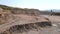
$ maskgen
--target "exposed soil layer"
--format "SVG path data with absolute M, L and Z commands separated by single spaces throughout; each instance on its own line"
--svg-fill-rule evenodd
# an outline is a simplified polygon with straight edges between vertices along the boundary
M 35 23 L 26 24 L 20 25 L 15 25 L 11 27 L 5 31 L 0 33 L 1 34 L 12 34 L 12 33 L 16 32 L 19 33 L 17 32 L 21 33 L 25 32 L 29 32 L 29 31 L 34 29 L 38 31 L 38 29 L 39 31 L 41 27 L 43 27 L 52 26 L 51 22 L 37 22 Z

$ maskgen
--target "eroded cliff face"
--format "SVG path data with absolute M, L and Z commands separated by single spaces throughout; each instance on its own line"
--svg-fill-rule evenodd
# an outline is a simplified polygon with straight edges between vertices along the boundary
M 5 20 L 5 15 L 2 8 L 0 8 L 0 24 L 3 24 L 4 23 L 6 19 Z
M 14 9 L 10 11 L 12 12 L 10 13 L 17 14 L 21 14 L 32 15 L 36 16 L 40 15 L 40 11 L 37 9 L 22 9 L 16 10 L 18 9 Z
M 8 20 L 11 16 L 10 15 L 11 13 L 7 11 L 4 11 L 1 7 L 0 9 L 0 24 L 6 23 L 7 20 L 8 22 Z
M 36 9 L 14 9 L 8 10 L 1 8 L 0 9 L 0 21 L 2 25 L 4 22 L 7 23 L 5 22 L 11 19 L 12 20 L 19 17 L 23 18 L 23 19 L 20 20 L 25 20 L 26 16 L 28 21 L 29 19 L 27 18 L 32 18 L 33 20 L 38 19 L 37 20 L 39 19 L 35 16 L 39 16 L 40 15 L 40 11 Z M 19 19 L 20 19 L 21 18 L 19 18 Z M 34 19 L 34 18 L 35 18 L 36 19 Z M 32 20 L 31 19 L 31 21 L 32 21 Z
M 24 32 L 28 32 L 29 30 L 36 29 L 36 30 L 40 29 L 40 27 L 52 26 L 52 25 L 48 18 L 41 16 L 40 15 L 40 11 L 36 9 L 14 9 L 10 10 L 2 9 L 1 7 L 0 12 L 0 25 L 1 23 L 0 28 L 0 34 L 11 34 L 15 32 L 17 33 L 20 32 L 18 33 Z

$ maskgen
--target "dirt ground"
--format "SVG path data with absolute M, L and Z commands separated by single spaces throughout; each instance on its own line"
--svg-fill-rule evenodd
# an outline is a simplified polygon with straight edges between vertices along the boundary
M 41 15 L 37 17 L 38 18 L 38 23 L 39 21 L 47 21 L 44 19 L 44 17 L 50 18 L 49 19 L 52 22 L 52 24 L 56 24 L 51 27 L 40 28 L 40 30 L 37 31 L 37 30 L 34 30 L 34 29 L 30 31 L 27 32 L 23 32 L 23 33 L 15 32 L 13 34 L 60 34 L 60 31 L 59 31 L 60 29 L 58 28 L 58 25 L 60 21 L 60 16 Z M 33 16 L 33 17 L 32 16 L 27 16 L 27 15 L 20 15 L 20 16 L 19 15 L 13 15 L 17 17 L 14 17 L 14 20 L 11 20 L 12 23 L 7 23 L 7 24 L 0 25 L 0 31 L 2 31 L 3 30 L 4 31 L 6 28 L 10 27 L 10 26 L 17 25 L 17 24 L 26 24 L 26 23 L 30 23 L 33 22 L 33 23 L 36 22 L 36 19 L 35 18 L 36 18 L 36 16 Z M 23 23 L 22 21 L 24 21 Z M 21 22 L 21 23 L 18 23 Z M 15 20 L 15 19 L 17 19 Z M 20 19 L 22 19 L 20 20 Z M 10 22 L 10 21 L 9 21 Z M 60 25 L 59 26 L 60 26 Z

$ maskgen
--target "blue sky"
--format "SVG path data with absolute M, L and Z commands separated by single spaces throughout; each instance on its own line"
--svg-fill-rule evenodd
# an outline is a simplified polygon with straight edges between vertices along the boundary
M 34 8 L 42 10 L 55 9 L 60 9 L 60 0 L 0 0 L 0 4 L 11 6 L 15 7 L 28 8 Z

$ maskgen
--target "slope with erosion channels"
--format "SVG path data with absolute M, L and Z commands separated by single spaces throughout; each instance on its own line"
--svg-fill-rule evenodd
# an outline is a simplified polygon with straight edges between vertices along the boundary
M 15 31 L 16 29 L 21 29 L 19 27 L 22 27 L 23 28 L 22 31 L 23 29 L 26 29 L 26 28 L 30 30 L 30 28 L 32 29 L 32 28 L 37 29 L 37 25 L 39 27 L 51 26 L 51 23 L 48 18 L 42 16 L 40 16 L 41 13 L 40 12 L 38 9 L 27 9 L 27 8 L 23 9 L 22 8 L 13 8 L 13 7 L 9 7 L 4 5 L 0 5 L 0 34 L 2 31 L 3 33 L 7 33 L 7 32 L 5 32 L 6 31 L 8 30 L 8 32 L 10 32 L 10 30 Z M 17 28 L 13 27 L 13 26 L 18 25 L 16 26 Z M 13 27 L 13 29 L 10 29 L 10 27 Z M 27 27 L 30 27 L 30 28 L 27 28 Z M 28 26 L 25 26 L 28 25 Z M 15 30 L 14 29 L 15 28 Z M 4 31 L 4 32 L 3 32 Z

